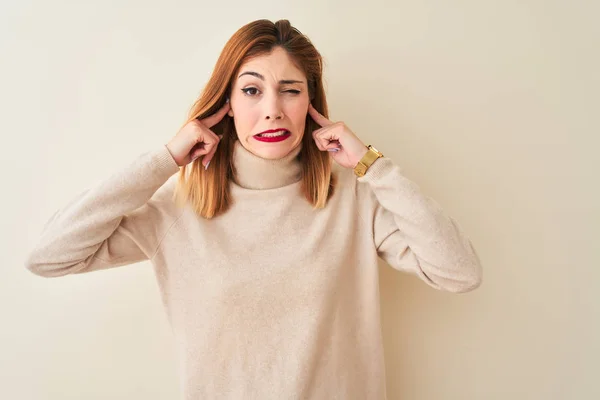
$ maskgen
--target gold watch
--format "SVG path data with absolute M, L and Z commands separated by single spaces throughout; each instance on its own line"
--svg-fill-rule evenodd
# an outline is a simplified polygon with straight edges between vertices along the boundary
M 379 158 L 383 157 L 383 154 L 377 150 L 377 149 L 370 145 L 367 145 L 368 150 L 367 152 L 354 168 L 355 173 L 359 178 L 365 175 L 369 167 Z

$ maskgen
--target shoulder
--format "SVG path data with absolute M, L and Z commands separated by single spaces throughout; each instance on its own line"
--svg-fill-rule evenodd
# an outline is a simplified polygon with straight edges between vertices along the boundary
M 332 173 L 335 177 L 336 181 L 336 188 L 339 188 L 343 190 L 350 190 L 354 191 L 356 187 L 357 182 L 356 177 L 352 169 L 343 167 L 338 164 L 334 162 L 332 166 Z
M 360 207 L 365 207 L 370 208 L 373 204 L 374 199 L 372 191 L 368 184 L 359 180 L 352 168 L 345 168 L 335 163 L 332 167 L 332 172 L 335 177 L 335 193 L 347 199 L 349 198 L 353 198 L 354 204 Z
M 177 187 L 178 177 L 179 174 L 175 174 L 168 179 L 152 196 L 147 205 L 165 218 L 172 221 L 180 217 L 184 210 L 184 209 L 178 206 L 175 201 L 175 192 Z
M 359 180 L 352 168 L 345 168 L 335 163 L 331 170 L 336 177 L 336 189 L 352 192 L 358 199 L 366 197 L 370 198 L 372 192 L 368 184 Z

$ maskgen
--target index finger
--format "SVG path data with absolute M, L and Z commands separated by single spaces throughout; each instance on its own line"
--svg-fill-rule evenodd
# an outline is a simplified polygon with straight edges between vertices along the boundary
M 205 118 L 200 120 L 206 127 L 210 128 L 220 122 L 229 110 L 230 108 L 230 104 L 228 101 L 224 106 L 215 113 Z
M 331 125 L 334 123 L 325 117 L 321 114 L 309 103 L 309 105 L 308 112 L 314 121 L 318 124 L 323 127 Z

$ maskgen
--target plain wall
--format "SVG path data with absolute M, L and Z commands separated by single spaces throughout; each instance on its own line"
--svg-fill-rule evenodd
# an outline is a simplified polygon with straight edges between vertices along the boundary
M 53 279 L 35 277 L 24 268 L 25 257 L 53 212 L 82 191 L 147 150 L 168 141 L 185 120 L 188 110 L 207 80 L 225 42 L 241 26 L 257 18 L 287 18 L 313 41 L 326 60 L 325 76 L 332 120 L 343 120 L 362 139 L 396 161 L 413 180 L 461 223 L 478 251 L 484 266 L 483 286 L 471 293 L 458 295 L 435 291 L 417 279 L 381 264 L 382 309 L 389 398 L 419 400 L 600 399 L 597 376 L 600 365 L 599 248 L 600 202 L 599 153 L 600 34 L 596 20 L 600 7 L 595 1 L 449 1 L 389 2 L 305 1 L 294 4 L 273 1 L 181 2 L 120 1 L 114 2 L 37 1 L 1 2 L 0 7 L 0 108 L 2 202 L 0 290 L 0 397 L 4 399 L 175 399 L 178 395 L 174 350 L 150 262 L 105 271 Z

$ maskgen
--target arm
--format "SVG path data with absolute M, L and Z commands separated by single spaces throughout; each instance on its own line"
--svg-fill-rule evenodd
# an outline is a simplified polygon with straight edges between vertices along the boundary
M 414 273 L 434 288 L 457 293 L 473 290 L 481 284 L 482 274 L 482 267 L 478 256 L 470 241 L 454 219 L 446 215 L 438 203 L 422 193 L 417 185 L 402 175 L 400 168 L 389 159 L 384 157 L 377 160 L 368 170 L 365 176 L 358 178 L 357 195 L 365 200 L 361 202 L 361 213 L 372 217 L 374 242 L 379 256 L 396 269 Z
M 54 277 L 115 267 L 150 259 L 158 247 L 163 236 L 176 219 L 160 206 L 161 199 L 156 194 L 158 190 L 179 168 L 166 146 L 162 146 L 140 156 L 131 164 L 79 195 L 63 208 L 57 211 L 45 225 L 38 243 L 29 253 L 25 263 L 27 269 L 39 276 Z
M 369 216 L 367 222 L 372 221 L 372 232 L 378 255 L 396 269 L 413 272 L 435 288 L 455 292 L 465 292 L 473 289 L 480 285 L 482 272 L 479 258 L 469 240 L 461 230 L 456 221 L 445 215 L 438 203 L 422 194 L 417 186 L 401 174 L 399 167 L 386 158 L 379 158 L 358 181 L 355 193 L 358 197 L 359 214 Z M 308 111 L 313 120 L 323 128 L 313 131 L 313 137 L 318 148 L 322 151 L 330 151 L 333 159 L 341 166 L 347 168 L 354 168 L 367 152 L 366 145 L 342 122 L 332 122 L 310 105 Z

